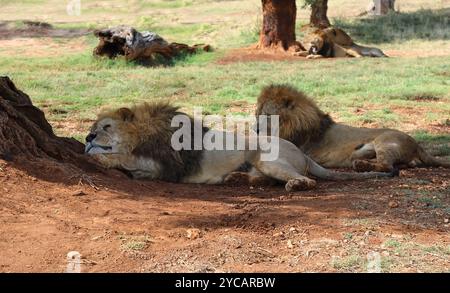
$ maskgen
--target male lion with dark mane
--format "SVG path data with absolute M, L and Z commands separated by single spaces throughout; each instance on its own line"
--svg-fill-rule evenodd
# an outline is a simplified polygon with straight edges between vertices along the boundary
M 334 122 L 330 116 L 320 110 L 313 100 L 309 99 L 305 94 L 287 85 L 272 85 L 264 88 L 259 97 L 257 103 L 256 116 L 263 115 L 279 115 L 279 136 L 295 144 L 315 161 L 327 168 L 352 167 L 357 171 L 369 171 L 390 172 L 398 168 L 413 167 L 418 165 L 450 168 L 450 163 L 436 158 L 427 153 L 412 137 L 400 131 L 392 129 L 374 129 L 353 127 Z
M 331 27 L 329 28 L 312 30 L 312 33 L 308 34 L 304 41 L 304 44 L 309 54 L 306 58 L 340 57 L 388 57 L 381 50 L 377 48 L 358 45 L 352 39 L 346 32 L 338 28 Z
M 359 179 L 391 176 L 393 174 L 377 172 L 358 173 L 336 172 L 325 169 L 306 156 L 293 144 L 285 140 L 273 137 L 263 137 L 268 140 L 259 140 L 258 148 L 240 150 L 236 145 L 240 138 L 234 139 L 234 150 L 208 150 L 204 148 L 200 150 L 187 149 L 175 150 L 172 145 L 172 137 L 183 127 L 172 127 L 172 121 L 175 116 L 184 115 L 193 127 L 188 132 L 187 141 L 194 141 L 195 130 L 199 130 L 203 137 L 218 134 L 226 134 L 226 139 L 239 134 L 208 129 L 200 123 L 194 123 L 194 119 L 178 110 L 178 108 L 165 103 L 145 104 L 138 106 L 109 111 L 100 114 L 86 138 L 86 153 L 92 156 L 107 168 L 116 168 L 125 170 L 135 178 L 157 179 L 174 182 L 216 184 L 226 182 L 228 177 L 243 165 L 250 165 L 254 168 L 252 173 L 256 179 L 263 175 L 286 183 L 285 187 L 287 191 L 303 190 L 312 188 L 316 185 L 316 181 L 305 176 L 310 174 L 319 178 L 333 180 Z M 278 157 L 274 160 L 262 160 L 263 155 L 271 152 L 273 148 L 279 148 Z M 279 140 L 278 145 L 271 145 L 272 140 Z M 244 141 L 248 142 L 249 137 L 244 135 Z

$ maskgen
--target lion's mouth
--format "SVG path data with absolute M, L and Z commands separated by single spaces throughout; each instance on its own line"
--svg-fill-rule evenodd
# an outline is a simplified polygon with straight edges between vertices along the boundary
M 94 143 L 90 142 L 88 142 L 85 147 L 85 153 L 90 154 L 96 154 L 107 153 L 111 153 L 112 151 L 112 147 L 110 146 L 106 146 L 98 145 Z
M 311 46 L 309 52 L 311 54 L 317 54 L 318 50 L 316 46 Z

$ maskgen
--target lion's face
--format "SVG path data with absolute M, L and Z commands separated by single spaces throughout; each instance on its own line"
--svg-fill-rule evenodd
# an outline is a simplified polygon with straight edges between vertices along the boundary
M 132 122 L 132 117 L 122 115 L 118 112 L 119 115 L 111 115 L 111 117 L 106 116 L 98 119 L 91 128 L 89 134 L 86 138 L 86 142 L 85 153 L 91 155 L 102 154 L 106 155 L 111 154 L 130 154 L 136 144 L 138 139 L 137 134 L 136 127 Z M 122 111 L 130 110 L 124 108 Z
M 278 134 L 281 138 L 292 141 L 302 135 L 302 139 L 307 140 L 309 135 L 313 135 L 319 131 L 323 124 L 321 120 L 328 117 L 318 108 L 316 104 L 303 93 L 287 85 L 271 85 L 263 89 L 258 99 L 256 113 L 257 118 L 262 115 L 278 115 L 279 123 Z M 272 133 L 272 129 L 269 129 L 271 135 L 276 135 L 276 133 Z M 257 119 L 257 129 L 259 130 L 260 127 Z M 330 118 L 330 123 L 333 121 Z
M 286 124 L 296 120 L 295 115 L 296 115 L 295 110 L 299 107 L 296 107 L 296 102 L 297 96 L 304 96 L 291 87 L 280 85 L 273 85 L 263 89 L 258 100 L 257 107 L 255 113 L 257 120 L 254 129 L 257 133 L 265 135 L 278 135 L 282 138 L 286 138 L 289 137 L 290 128 Z M 272 123 L 272 119 L 277 119 L 279 124 L 278 129 L 271 129 Z M 260 119 L 261 114 L 267 117 L 267 123 L 261 124 L 265 121 Z
M 323 47 L 324 45 L 324 39 L 320 36 L 316 36 L 316 38 L 315 36 L 311 42 L 310 41 L 308 53 L 310 54 L 317 55 Z

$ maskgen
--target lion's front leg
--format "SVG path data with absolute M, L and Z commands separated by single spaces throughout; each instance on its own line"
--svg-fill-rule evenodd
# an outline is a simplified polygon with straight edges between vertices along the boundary
M 308 59 L 320 59 L 325 57 L 321 55 L 312 54 L 310 54 L 305 57 Z
M 299 52 L 295 52 L 291 55 L 295 56 L 302 57 L 306 57 L 310 54 L 309 53 L 308 51 L 297 51 Z
M 98 162 L 105 168 L 109 169 L 113 168 L 117 168 L 121 166 L 121 155 L 115 154 L 93 154 L 91 155 L 90 155 L 94 160 Z
M 296 191 L 309 190 L 315 188 L 316 184 L 316 181 L 307 177 L 303 176 L 301 176 L 301 177 L 293 179 L 290 180 L 286 183 L 285 188 L 288 192 Z

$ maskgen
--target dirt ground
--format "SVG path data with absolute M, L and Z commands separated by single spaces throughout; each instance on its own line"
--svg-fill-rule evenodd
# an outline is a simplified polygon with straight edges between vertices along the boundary
M 367 253 L 377 252 L 381 258 L 381 270 L 386 271 L 411 272 L 450 271 L 450 236 L 449 212 L 450 169 L 412 169 L 402 171 L 398 179 L 338 182 L 320 181 L 316 190 L 289 194 L 280 186 L 269 187 L 188 185 L 132 180 L 117 171 L 107 175 L 72 173 L 58 163 L 46 164 L 13 163 L 0 160 L 0 232 L 0 272 L 63 272 L 67 266 L 66 256 L 69 251 L 79 251 L 82 255 L 81 271 L 88 272 L 294 272 L 366 271 Z
M 241 48 L 237 49 L 231 49 L 224 57 L 217 61 L 217 63 L 222 65 L 240 62 L 253 62 L 260 61 L 264 62 L 283 61 L 305 61 L 314 62 L 317 60 L 312 60 L 302 57 L 295 56 L 289 52 L 285 52 L 266 50 L 261 51 L 253 48 Z M 436 49 L 426 50 L 384 50 L 385 54 L 391 57 L 396 57 L 415 58 L 418 56 L 425 57 L 448 56 L 448 50 L 437 48 Z M 334 61 L 338 58 L 329 58 L 324 60 Z

